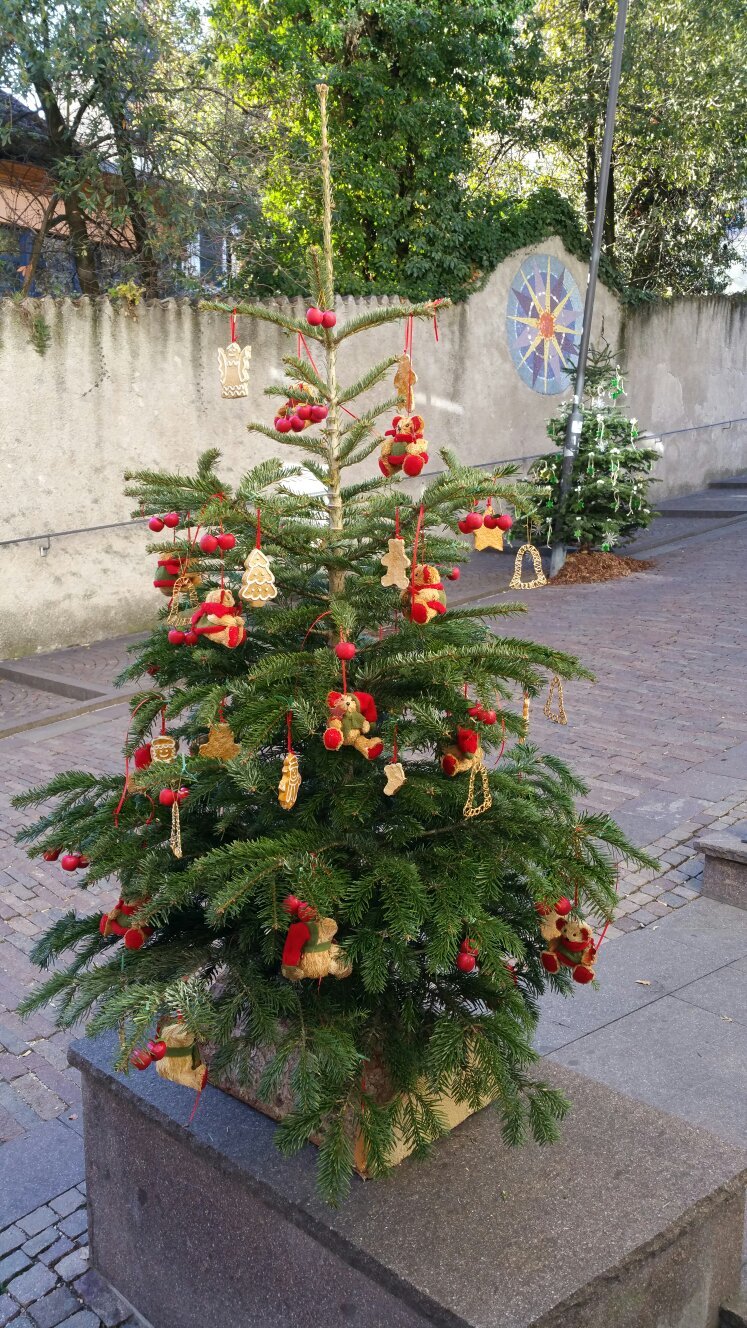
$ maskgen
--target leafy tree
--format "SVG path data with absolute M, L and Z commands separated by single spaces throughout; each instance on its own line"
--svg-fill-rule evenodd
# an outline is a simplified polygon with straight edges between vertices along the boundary
M 83 293 L 95 295 L 106 275 L 101 249 L 116 247 L 132 253 L 129 269 L 121 264 L 117 278 L 131 277 L 152 297 L 172 287 L 172 276 L 200 225 L 222 236 L 247 214 L 240 195 L 251 178 L 256 155 L 251 117 L 212 77 L 209 40 L 198 7 L 185 0 L 154 0 L 145 7 L 123 0 L 60 0 L 28 7 L 22 0 L 7 0 L 0 37 L 0 77 L 13 92 L 38 104 L 48 130 L 45 144 L 33 143 L 35 160 L 49 166 L 54 192 L 43 229 L 52 235 L 64 222 Z M 64 212 L 55 216 L 56 201 L 61 200 Z M 7 127 L 6 139 L 13 138 L 13 126 Z
M 716 6 L 704 0 L 644 0 L 630 7 L 616 127 L 615 148 L 605 224 L 605 251 L 630 287 L 659 294 L 698 293 L 721 289 L 734 254 L 729 233 L 744 223 L 744 200 L 747 175 L 747 8 L 742 0 Z M 530 181 L 556 188 L 585 215 L 590 234 L 593 221 L 616 5 L 610 0 L 538 0 L 528 31 L 535 42 L 540 35 L 543 49 L 532 93 L 524 143 L 515 156 L 514 168 Z M 497 189 L 504 189 L 512 174 L 501 161 L 493 176 Z
M 579 449 L 574 463 L 570 492 L 561 509 L 557 537 L 569 544 L 578 544 L 583 553 L 599 548 L 606 550 L 633 537 L 637 531 L 648 526 L 653 518 L 648 491 L 651 469 L 660 454 L 639 435 L 636 420 L 626 416 L 619 405 L 624 389 L 622 377 L 607 347 L 592 352 L 587 369 Z M 557 451 L 538 459 L 532 467 L 532 476 L 539 485 L 543 496 L 540 506 L 541 516 L 551 521 L 560 501 L 560 482 L 566 429 L 571 403 L 565 401 L 548 423 L 547 431 Z
M 242 279 L 251 290 L 303 290 L 304 254 L 308 243 L 318 241 L 319 187 L 312 163 L 319 119 L 312 86 L 323 75 L 336 92 L 330 115 L 340 182 L 335 217 L 340 288 L 347 291 L 376 290 L 422 298 L 460 294 L 490 265 L 494 231 L 504 228 L 513 208 L 502 208 L 466 183 L 476 158 L 476 136 L 490 133 L 494 150 L 513 141 L 533 56 L 532 45 L 518 42 L 518 27 L 525 0 L 380 0 L 344 5 L 318 0 L 217 0 L 213 10 L 224 77 L 249 103 L 263 110 L 268 161 L 262 194 L 262 225 L 252 225 L 245 239 Z
M 319 1186 L 332 1201 L 344 1194 L 353 1164 L 352 1135 L 360 1132 L 373 1173 L 383 1173 L 396 1129 L 421 1153 L 445 1130 L 437 1102 L 444 1089 L 475 1106 L 493 1096 L 509 1141 L 553 1139 L 566 1102 L 529 1073 L 538 996 L 548 982 L 567 990 L 569 977 L 547 977 L 536 908 L 565 894 L 603 917 L 613 909 L 614 857 L 635 852 L 607 816 L 579 812 L 573 802 L 583 787 L 560 761 L 514 740 L 498 765 L 503 741 L 494 706 L 544 687 L 548 674 L 584 676 L 578 662 L 545 646 L 488 629 L 485 619 L 505 620 L 517 606 L 455 607 L 421 625 L 404 613 L 401 592 L 382 586 L 381 559 L 398 527 L 414 559 L 449 566 L 467 555 L 456 522 L 474 497 L 499 496 L 522 512 L 532 497 L 505 466 L 488 477 L 443 452 L 444 468 L 415 500 L 381 477 L 344 482 L 344 473 L 378 448 L 377 420 L 397 398 L 362 407 L 358 400 L 392 372 L 397 355 L 374 366 L 354 384 L 344 378 L 344 353 L 351 336 L 409 317 L 431 317 L 434 305 L 384 307 L 326 329 L 258 305 L 240 311 L 308 338 L 316 361 L 286 354 L 286 384 L 267 391 L 328 413 L 323 423 L 291 436 L 323 490 L 320 498 L 297 492 L 298 469 L 273 459 L 256 466 L 232 489 L 219 474 L 214 450 L 203 455 L 196 475 L 149 471 L 133 476 L 130 491 L 145 512 L 177 511 L 238 538 L 222 569 L 214 545 L 181 535 L 153 552 L 175 555 L 202 577 L 200 591 L 239 590 L 241 567 L 261 519 L 264 552 L 271 556 L 278 597 L 247 613 L 247 639 L 230 649 L 209 636 L 173 645 L 162 621 L 137 650 L 126 677 L 156 679 L 133 703 L 129 750 L 142 743 L 160 714 L 182 749 L 182 762 L 139 764 L 130 796 L 121 802 L 121 779 L 70 771 L 18 799 L 21 806 L 49 804 L 22 836 L 32 855 L 65 846 L 89 860 L 84 884 L 115 876 L 134 925 L 153 929 L 139 949 L 100 934 L 98 919 L 67 914 L 50 929 L 34 951 L 41 965 L 68 957 L 26 1003 L 27 1010 L 53 1000 L 61 1027 L 87 1016 L 90 1032 L 120 1028 L 122 1066 L 159 1017 L 180 1011 L 187 1030 L 215 1048 L 211 1073 L 249 1084 L 267 1100 L 283 1085 L 289 1110 L 275 1137 L 287 1152 L 320 1137 Z M 394 796 L 385 796 L 380 761 L 321 737 L 329 722 L 330 692 L 347 691 L 346 686 L 374 696 L 387 753 L 397 742 L 407 778 Z M 289 895 L 337 923 L 347 977 L 293 982 L 281 974 Z M 476 734 L 495 768 L 486 773 L 482 814 L 468 816 L 470 775 L 445 773 L 440 758 L 459 730 Z M 333 305 L 330 188 L 326 188 L 324 256 L 310 252 L 311 297 L 322 310 Z M 241 749 L 225 762 L 198 749 L 206 729 L 224 715 Z M 290 810 L 277 799 L 289 725 L 303 781 Z M 179 858 L 160 792 L 185 788 Z M 522 718 L 508 705 L 502 715 L 508 740 L 525 737 Z M 292 435 L 258 422 L 250 427 L 280 445 Z M 334 648 L 344 639 L 354 653 L 345 666 Z M 259 1086 L 251 1062 L 258 1054 L 266 1065 Z

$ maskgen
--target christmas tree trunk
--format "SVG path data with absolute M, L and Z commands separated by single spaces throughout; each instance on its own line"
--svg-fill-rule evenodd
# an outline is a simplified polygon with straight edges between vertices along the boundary
M 507 466 L 488 476 L 443 453 L 443 466 L 415 500 L 397 486 L 396 441 L 405 474 L 423 464 L 422 427 L 412 419 L 411 378 L 396 354 L 350 385 L 337 375 L 347 339 L 380 324 L 433 315 L 434 304 L 377 309 L 335 326 L 329 162 L 323 140 L 325 246 L 309 255 L 313 306 L 305 323 L 269 309 L 246 307 L 241 314 L 278 323 L 320 354 L 319 367 L 298 353 L 285 356 L 289 385 L 274 424 L 249 426 L 275 441 L 300 446 L 322 493 L 313 498 L 293 488 L 300 469 L 272 459 L 254 467 L 233 490 L 218 476 L 216 452 L 205 453 L 195 476 L 154 472 L 132 475 L 130 491 L 158 529 L 179 525 L 153 552 L 171 564 L 192 620 L 168 627 L 169 606 L 124 676 L 153 682 L 132 704 L 127 781 L 72 770 L 18 799 L 21 806 L 50 802 L 22 836 L 33 855 L 60 848 L 84 856 L 82 886 L 113 877 L 118 902 L 102 920 L 68 914 L 52 927 L 34 951 L 40 966 L 60 965 L 25 1005 L 30 1010 L 53 1000 L 61 1028 L 86 1018 L 88 1031 L 120 1030 L 121 1060 L 199 1088 L 209 1059 L 213 1079 L 284 1104 L 276 1141 L 289 1152 L 317 1139 L 319 1188 L 333 1202 L 343 1196 L 357 1160 L 374 1176 L 385 1172 L 397 1146 L 423 1154 L 448 1127 L 441 1105 L 448 1097 L 462 1114 L 494 1099 L 509 1141 L 553 1139 L 567 1103 L 533 1075 L 537 999 L 548 984 L 566 990 L 593 974 L 594 945 L 582 914 L 594 915 L 601 927 L 614 906 L 615 858 L 634 852 L 609 817 L 576 810 L 583 786 L 558 759 L 543 756 L 527 739 L 521 704 L 554 677 L 590 676 L 569 656 L 485 626 L 520 610 L 514 605 L 449 608 L 438 571 L 468 557 L 456 524 L 474 500 L 494 497 L 526 515 L 532 499 Z M 356 413 L 356 401 L 400 362 L 399 392 L 390 400 Z M 385 475 L 345 484 L 343 475 L 379 447 Z M 399 404 L 399 423 L 382 439 L 376 421 Z M 561 934 L 578 954 L 570 963 L 557 948 Z

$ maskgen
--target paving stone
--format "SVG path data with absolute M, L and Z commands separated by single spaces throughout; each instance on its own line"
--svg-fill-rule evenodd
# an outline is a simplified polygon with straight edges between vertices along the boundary
M 27 1238 L 27 1234 L 20 1229 L 17 1225 L 13 1224 L 0 1233 L 0 1257 L 23 1245 Z
M 71 1282 L 83 1274 L 88 1269 L 89 1251 L 88 1245 L 84 1245 L 66 1256 L 55 1265 L 55 1272 L 67 1282 Z
M 4 1257 L 0 1262 L 0 1286 L 7 1284 L 15 1276 L 29 1266 L 32 1262 L 32 1258 L 28 1255 L 24 1253 L 22 1249 L 17 1249 Z
M 57 1231 L 54 1225 L 46 1228 L 29 1240 L 24 1243 L 23 1248 L 24 1252 L 32 1257 L 36 1257 L 44 1250 L 51 1246 L 57 1238 Z
M 81 1310 L 70 1318 L 65 1320 L 61 1328 L 100 1328 L 101 1322 L 98 1316 L 89 1310 Z
M 636 1098 L 705 1128 L 722 1139 L 742 1148 L 747 1137 L 747 1026 L 736 1022 L 728 1023 L 708 1010 L 704 1010 L 669 994 L 552 1053 L 552 1059 Z
M 42 1264 L 37 1263 L 27 1270 L 9 1282 L 7 1290 L 24 1308 L 42 1297 L 56 1285 L 58 1279 L 54 1273 Z
M 13 1318 L 18 1312 L 18 1303 L 6 1294 L 0 1293 L 0 1328 L 5 1328 L 6 1325 L 10 1323 Z
M 42 1299 L 30 1306 L 29 1312 L 37 1328 L 56 1328 L 79 1309 L 79 1302 L 67 1286 L 60 1286 Z
M 28 1236 L 33 1236 L 55 1222 L 57 1216 L 50 1207 L 45 1204 L 17 1220 L 17 1225 L 27 1232 Z
M 25 1135 L 2 1146 L 3 1166 L 3 1183 L 0 1187 L 0 1224 L 7 1225 L 45 1203 L 63 1188 L 69 1188 L 85 1174 L 82 1142 L 72 1130 L 55 1120 L 36 1124 Z
M 49 1247 L 40 1253 L 39 1258 L 44 1264 L 51 1267 L 64 1256 L 71 1252 L 74 1248 L 74 1242 L 67 1237 L 62 1236 L 55 1240 L 54 1244 Z
M 74 1289 L 88 1307 L 97 1314 L 106 1328 L 118 1328 L 130 1315 L 129 1309 L 104 1279 L 93 1269 L 89 1269 L 74 1285 Z
M 87 1213 L 84 1206 L 56 1224 L 60 1231 L 65 1235 L 73 1239 L 77 1237 L 86 1230 L 88 1224 Z
M 50 1201 L 50 1207 L 54 1209 L 61 1217 L 66 1217 L 80 1207 L 84 1201 L 80 1191 L 76 1186 L 60 1195 Z

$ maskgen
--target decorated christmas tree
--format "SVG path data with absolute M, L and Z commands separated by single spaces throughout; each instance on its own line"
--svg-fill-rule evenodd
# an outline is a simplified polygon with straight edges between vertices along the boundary
M 125 779 L 70 770 L 18 799 L 21 806 L 45 805 L 22 836 L 32 855 L 62 853 L 61 868 L 81 871 L 80 885 L 110 880 L 113 902 L 103 917 L 66 914 L 36 946 L 35 962 L 54 971 L 25 1004 L 28 1010 L 53 1002 L 59 1026 L 119 1031 L 119 1068 L 151 1070 L 200 1092 L 207 1074 L 281 1117 L 276 1143 L 287 1152 L 317 1141 L 319 1188 L 331 1202 L 342 1198 L 355 1165 L 379 1176 L 399 1152 L 424 1153 L 455 1118 L 494 1100 L 508 1141 L 552 1140 L 568 1104 L 533 1072 L 532 1038 L 539 996 L 548 984 L 566 990 L 593 979 L 598 936 L 614 905 L 615 859 L 634 852 L 609 817 L 576 809 L 583 786 L 557 758 L 543 755 L 528 741 L 529 702 L 554 680 L 588 676 L 573 658 L 502 630 L 519 606 L 450 607 L 440 573 L 469 556 L 458 523 L 477 500 L 493 497 L 525 516 L 533 499 L 506 466 L 490 475 L 466 468 L 449 452 L 417 497 L 400 482 L 425 456 L 423 417 L 413 415 L 411 361 L 396 353 L 350 384 L 343 373 L 346 342 L 376 326 L 434 316 L 434 304 L 379 307 L 338 325 L 335 318 L 331 236 L 332 202 L 327 144 L 322 137 L 326 245 L 310 255 L 311 306 L 305 321 L 273 308 L 244 307 L 239 316 L 280 324 L 301 346 L 285 357 L 287 385 L 273 423 L 248 426 L 274 441 L 301 449 L 320 496 L 299 487 L 299 466 L 264 460 L 232 488 L 219 475 L 217 452 L 206 452 L 195 475 L 155 471 L 130 476 L 130 492 L 151 519 L 164 612 L 123 676 L 147 683 L 132 702 Z M 358 400 L 396 369 L 398 382 L 391 398 L 362 408 Z M 344 476 L 379 449 L 383 472 L 345 483 Z M 395 422 L 382 434 L 376 422 L 392 411 Z
M 554 529 L 555 535 L 567 544 L 578 545 L 583 552 L 599 549 L 605 550 L 631 539 L 636 532 L 649 524 L 653 517 L 648 494 L 651 469 L 660 453 L 639 434 L 636 420 L 625 415 L 620 402 L 625 393 L 623 378 L 608 347 L 601 347 L 590 354 L 586 374 L 582 421 L 578 452 L 573 467 L 571 488 Z M 532 468 L 532 475 L 541 487 L 541 497 L 538 501 L 539 514 L 551 531 L 560 499 L 560 478 L 570 402 L 565 402 L 547 424 L 547 431 L 557 451 L 538 459 Z

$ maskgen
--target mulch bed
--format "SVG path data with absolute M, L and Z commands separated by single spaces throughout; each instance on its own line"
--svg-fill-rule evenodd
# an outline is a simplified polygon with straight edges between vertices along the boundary
M 557 576 L 550 581 L 549 585 L 568 585 L 610 581 L 651 569 L 656 563 L 652 560 L 639 559 L 602 551 L 569 553 L 564 566 Z

